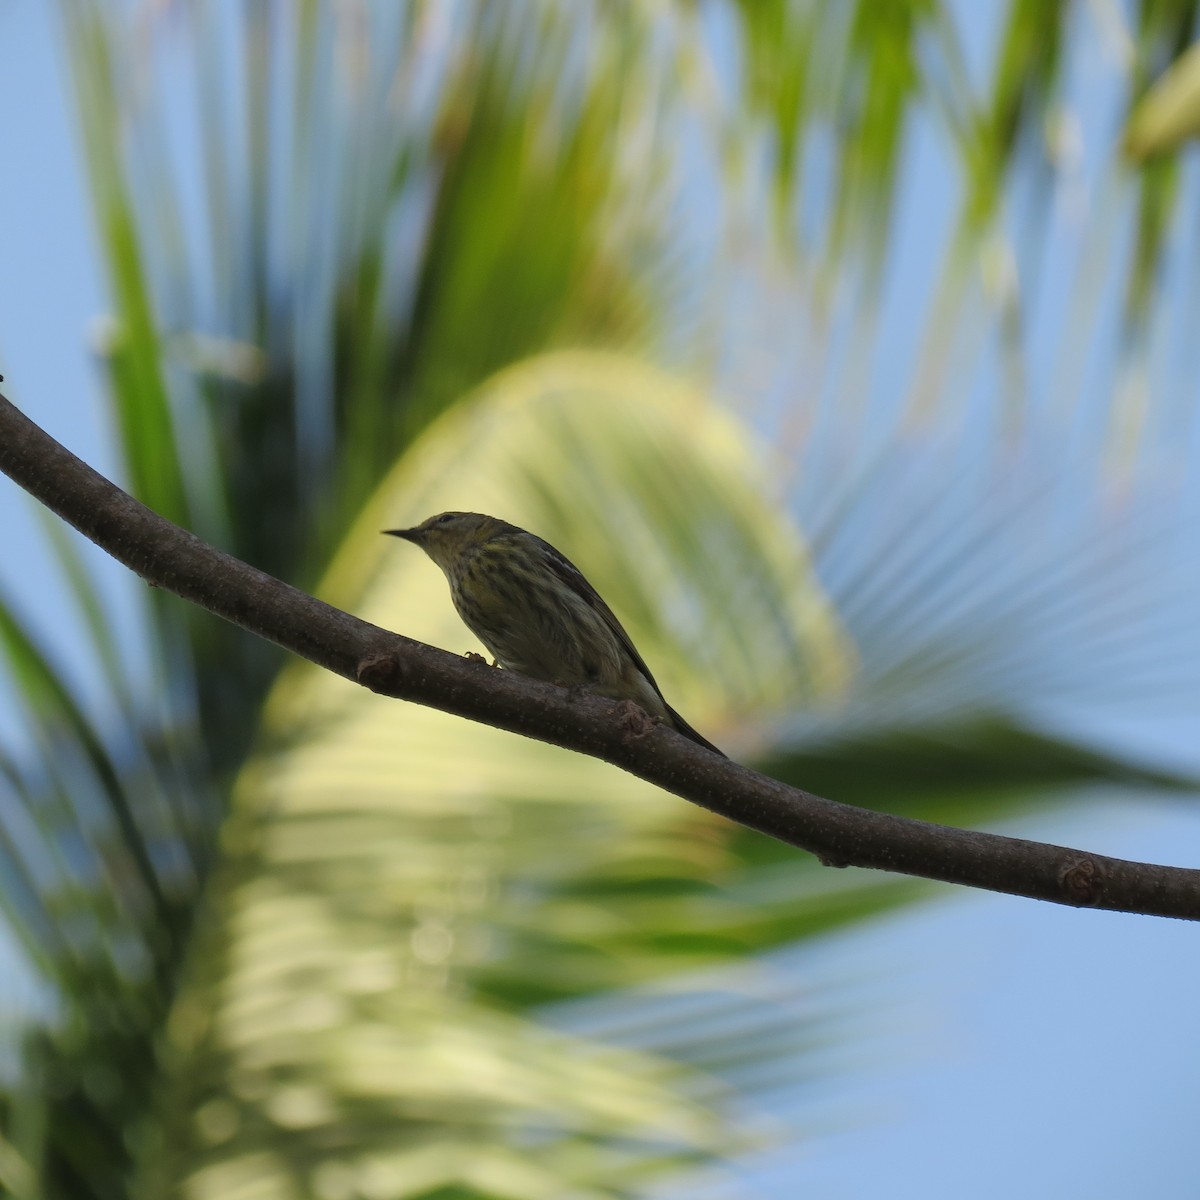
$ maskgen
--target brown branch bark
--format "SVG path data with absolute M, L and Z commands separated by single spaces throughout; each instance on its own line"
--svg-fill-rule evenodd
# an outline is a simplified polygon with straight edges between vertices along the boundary
M 106 551 L 147 580 L 309 660 L 385 695 L 413 701 L 603 759 L 694 803 L 816 855 L 828 865 L 875 868 L 1076 906 L 1200 920 L 1200 870 L 1133 862 L 1042 843 L 932 824 L 841 804 L 783 784 L 709 752 L 672 731 L 641 718 L 631 707 L 498 671 L 379 628 L 324 603 L 208 545 L 145 507 L 78 459 L 0 396 L 0 470 Z

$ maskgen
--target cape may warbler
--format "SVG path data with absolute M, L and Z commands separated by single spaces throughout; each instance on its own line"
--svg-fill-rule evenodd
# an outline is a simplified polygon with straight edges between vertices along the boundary
M 629 699 L 692 740 L 717 753 L 722 753 L 692 728 L 666 702 L 649 669 L 614 614 L 582 574 L 566 557 L 544 540 L 507 522 L 481 514 L 449 512 L 431 517 L 415 528 L 384 531 L 418 545 L 444 571 L 458 613 L 502 667 L 534 678 L 570 686 L 579 686 L 612 699 Z

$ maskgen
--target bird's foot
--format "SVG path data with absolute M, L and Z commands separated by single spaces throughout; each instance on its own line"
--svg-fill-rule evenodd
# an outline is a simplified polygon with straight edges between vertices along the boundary
M 487 666 L 487 661 L 485 657 L 473 651 L 466 651 L 463 656 L 468 662 L 477 663 Z M 491 666 L 497 665 L 494 661 Z
M 586 683 L 574 682 L 568 682 L 564 680 L 554 680 L 555 685 L 563 689 L 567 694 L 566 698 L 568 703 L 573 703 L 585 696 L 592 694 L 590 689 Z

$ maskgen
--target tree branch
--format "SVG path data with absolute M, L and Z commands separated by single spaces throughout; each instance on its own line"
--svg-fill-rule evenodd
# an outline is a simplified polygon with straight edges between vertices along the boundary
M 942 826 L 841 804 L 786 785 L 711 753 L 624 704 L 565 690 L 479 664 L 379 628 L 324 603 L 208 545 L 145 507 L 83 463 L 0 396 L 0 470 L 99 546 L 143 578 L 313 662 L 384 695 L 408 700 L 600 758 L 723 816 L 808 851 L 829 865 L 875 868 L 1076 906 L 1200 919 L 1200 870 L 1131 862 L 1047 844 Z

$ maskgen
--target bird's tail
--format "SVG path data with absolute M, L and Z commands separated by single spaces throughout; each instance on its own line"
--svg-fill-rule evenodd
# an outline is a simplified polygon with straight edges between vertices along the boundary
M 693 728 L 669 705 L 665 705 L 674 727 L 678 732 L 712 752 L 722 757 L 727 757 L 722 751 Z

